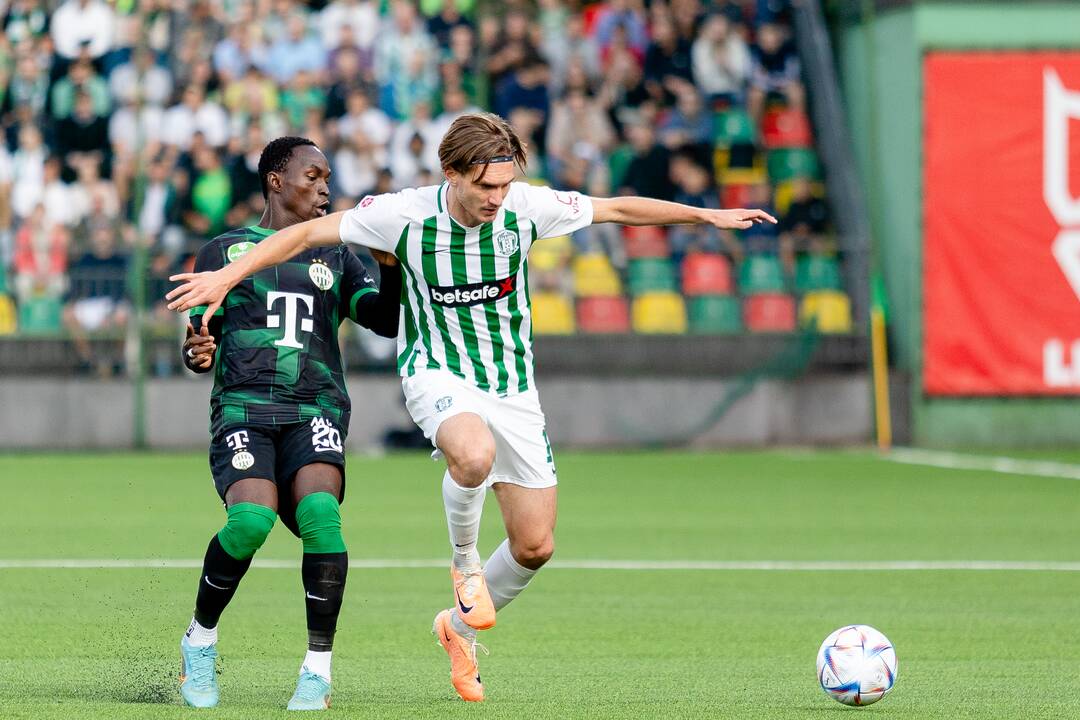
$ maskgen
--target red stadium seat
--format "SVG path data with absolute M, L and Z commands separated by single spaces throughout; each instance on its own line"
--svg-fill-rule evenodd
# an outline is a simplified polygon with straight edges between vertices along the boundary
M 721 206 L 724 208 L 746 208 L 749 204 L 749 196 L 751 192 L 752 185 L 734 183 L 724 185 L 721 192 Z
M 625 333 L 630 331 L 630 313 L 627 301 L 621 297 L 590 297 L 577 300 L 577 322 L 579 331 L 586 333 Z
M 683 293 L 688 296 L 713 295 L 730 295 L 733 290 L 731 267 L 726 257 L 716 254 L 696 252 L 687 255 L 682 265 L 682 283 Z
M 631 259 L 640 258 L 666 258 L 670 256 L 670 247 L 664 228 L 655 226 L 645 226 L 639 227 L 627 226 L 622 229 L 627 257 Z
M 743 307 L 744 317 L 744 323 L 747 329 L 753 332 L 788 332 L 796 330 L 796 304 L 793 296 L 780 293 L 760 293 L 745 298 Z
M 790 108 L 767 111 L 762 121 L 762 138 L 763 144 L 767 149 L 784 148 L 812 148 L 812 131 L 807 117 L 801 110 Z

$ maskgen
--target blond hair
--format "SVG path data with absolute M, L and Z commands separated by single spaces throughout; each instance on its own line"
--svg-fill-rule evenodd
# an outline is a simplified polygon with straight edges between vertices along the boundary
M 514 130 L 502 117 L 493 113 L 482 112 L 464 114 L 455 119 L 440 143 L 438 154 L 443 170 L 452 169 L 462 174 L 467 174 L 472 166 L 483 165 L 483 170 L 475 180 L 480 181 L 486 173 L 488 165 L 493 159 L 511 158 L 523 172 L 527 161 L 527 149 Z

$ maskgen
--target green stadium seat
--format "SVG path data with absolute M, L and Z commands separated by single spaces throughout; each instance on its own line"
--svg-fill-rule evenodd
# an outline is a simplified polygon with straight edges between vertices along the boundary
M 608 167 L 610 175 L 611 188 L 618 188 L 621 184 L 628 168 L 634 156 L 634 152 L 632 148 L 629 144 L 624 144 L 615 148 L 608 156 Z
M 770 255 L 750 255 L 744 259 L 739 269 L 739 285 L 741 293 L 749 295 L 759 293 L 779 292 L 785 290 L 785 284 L 783 268 L 778 257 Z
M 756 134 L 753 122 L 749 115 L 744 110 L 736 108 L 714 114 L 713 122 L 713 141 L 715 146 L 728 147 L 736 143 L 754 143 Z
M 786 181 L 799 176 L 805 176 L 815 178 L 819 177 L 820 171 L 818 160 L 815 152 L 811 149 L 793 148 L 770 150 L 766 161 L 769 178 L 774 184 Z
M 837 290 L 842 289 L 842 282 L 839 264 L 835 258 L 818 255 L 806 255 L 798 258 L 796 262 L 795 277 L 795 288 L 797 292 L 804 293 L 816 290 Z
M 629 261 L 628 274 L 628 282 L 630 294 L 636 296 L 649 292 L 677 291 L 676 275 L 672 264 L 668 259 L 654 258 L 641 258 Z
M 691 333 L 702 334 L 733 334 L 742 332 L 743 326 L 741 315 L 742 311 L 740 302 L 737 298 L 730 296 L 697 296 L 689 299 L 688 313 L 689 317 L 689 329 Z
M 52 335 L 59 334 L 62 329 L 62 306 L 59 299 L 50 297 L 36 297 L 28 299 L 19 306 L 19 327 L 21 334 Z

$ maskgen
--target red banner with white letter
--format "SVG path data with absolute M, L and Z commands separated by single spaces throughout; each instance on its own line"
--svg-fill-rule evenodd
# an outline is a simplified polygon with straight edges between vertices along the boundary
M 1080 52 L 932 52 L 924 58 L 923 218 L 924 228 L 923 291 L 924 390 L 929 395 L 1080 395 Z

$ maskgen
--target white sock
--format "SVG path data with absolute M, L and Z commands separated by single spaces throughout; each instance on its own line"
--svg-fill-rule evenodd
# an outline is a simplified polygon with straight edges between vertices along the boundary
M 451 624 L 454 630 L 460 635 L 471 641 L 475 639 L 477 631 L 462 620 L 456 608 L 451 614 Z
M 509 604 L 526 587 L 537 571 L 523 567 L 512 556 L 508 539 L 499 545 L 488 560 L 484 567 L 484 573 L 487 587 L 493 602 L 494 607 L 497 611 Z
M 193 618 L 185 635 L 189 646 L 196 647 L 206 647 L 216 644 L 218 637 L 217 627 L 211 628 L 206 628 Z
M 480 565 L 480 560 L 476 546 L 486 489 L 485 485 L 475 488 L 465 488 L 458 485 L 447 471 L 444 475 L 442 487 L 444 504 L 450 539 L 454 554 L 454 564 L 459 568 Z
M 305 669 L 319 675 L 328 681 L 331 679 L 331 651 L 316 651 L 308 650 L 301 667 L 301 674 Z

